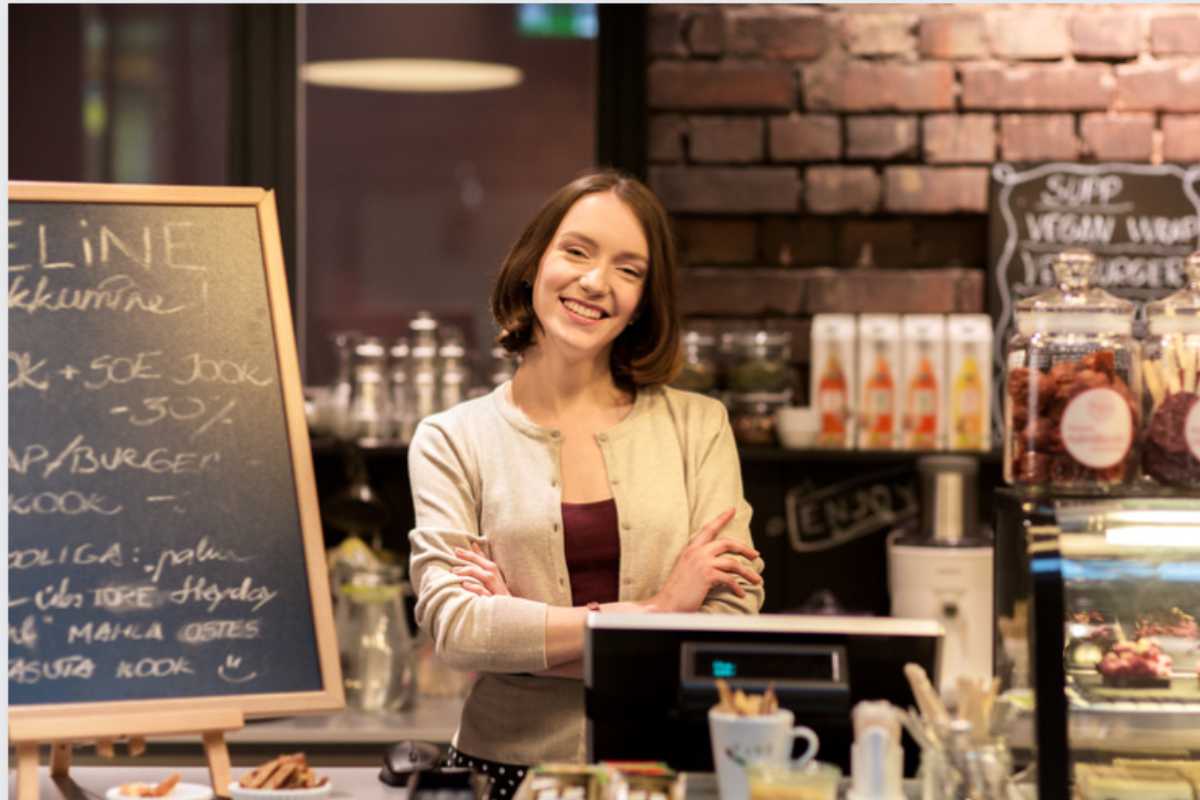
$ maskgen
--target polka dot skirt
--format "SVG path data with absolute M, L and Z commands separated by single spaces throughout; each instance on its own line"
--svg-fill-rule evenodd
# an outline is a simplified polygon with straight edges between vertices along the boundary
M 472 757 L 464 754 L 451 745 L 447 755 L 447 766 L 466 767 L 491 779 L 491 787 L 488 800 L 510 800 L 524 779 L 528 767 L 497 762 Z

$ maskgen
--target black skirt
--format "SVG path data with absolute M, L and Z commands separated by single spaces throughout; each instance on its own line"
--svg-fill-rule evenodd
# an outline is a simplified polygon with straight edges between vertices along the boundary
M 528 769 L 528 765 L 516 765 L 476 758 L 465 754 L 450 746 L 447 756 L 447 766 L 466 767 L 487 777 L 492 781 L 488 800 L 511 800 L 524 778 Z

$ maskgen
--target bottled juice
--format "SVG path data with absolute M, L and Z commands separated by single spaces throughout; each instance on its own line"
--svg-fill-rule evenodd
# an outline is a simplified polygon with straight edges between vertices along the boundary
M 818 447 L 848 449 L 855 446 L 856 419 L 854 414 L 856 377 L 855 371 L 857 322 L 852 314 L 817 314 L 813 320 L 810 366 L 810 403 L 816 408 L 820 423 L 817 439 Z
M 898 443 L 899 386 L 903 386 L 899 369 L 901 332 L 899 315 L 865 314 L 859 317 L 858 327 L 859 333 L 858 344 L 861 394 L 858 442 L 860 447 L 868 449 L 894 449 Z
M 973 315 L 949 315 L 947 322 L 948 356 L 947 363 L 948 420 L 947 425 L 950 448 L 958 450 L 989 450 L 992 445 L 991 409 L 992 377 L 992 333 L 991 320 L 986 314 Z
M 904 380 L 905 393 L 903 399 L 903 448 L 923 450 L 942 449 L 945 445 L 945 402 L 944 398 L 945 368 L 945 321 L 941 315 L 905 315 L 901 321 Z

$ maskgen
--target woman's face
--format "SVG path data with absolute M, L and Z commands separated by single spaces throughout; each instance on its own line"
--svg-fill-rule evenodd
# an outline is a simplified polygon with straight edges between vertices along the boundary
M 605 352 L 633 318 L 643 294 L 649 270 L 648 245 L 641 225 L 630 208 L 611 191 L 584 195 L 566 213 L 541 259 L 533 288 L 533 308 L 542 330 L 538 341 L 563 348 L 574 355 L 595 357 Z

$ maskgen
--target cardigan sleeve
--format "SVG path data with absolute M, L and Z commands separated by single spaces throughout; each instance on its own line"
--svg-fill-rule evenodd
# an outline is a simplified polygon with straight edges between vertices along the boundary
M 719 533 L 717 537 L 730 537 L 754 547 L 749 526 L 753 510 L 744 497 L 740 463 L 735 441 L 726 410 L 718 401 L 705 403 L 697 462 L 691 507 L 691 529 L 694 535 L 705 524 L 730 507 L 736 508 L 735 515 Z M 731 613 L 754 614 L 761 608 L 764 596 L 763 584 L 755 585 L 738 576 L 738 582 L 747 594 L 740 598 L 723 584 L 712 589 L 699 610 L 703 613 Z M 748 564 L 761 574 L 765 564 L 760 557 L 752 562 L 738 554 L 728 555 L 744 564 Z
M 512 672 L 533 672 L 546 669 L 545 630 L 546 604 L 512 596 L 481 597 L 463 588 L 451 569 L 468 563 L 454 554 L 454 547 L 468 548 L 473 541 L 484 545 L 479 529 L 476 492 L 463 456 L 444 423 L 431 418 L 420 423 L 410 444 L 408 457 L 416 524 L 410 535 L 410 576 L 417 599 L 415 614 L 418 625 L 432 636 L 437 655 L 454 668 L 473 671 Z

